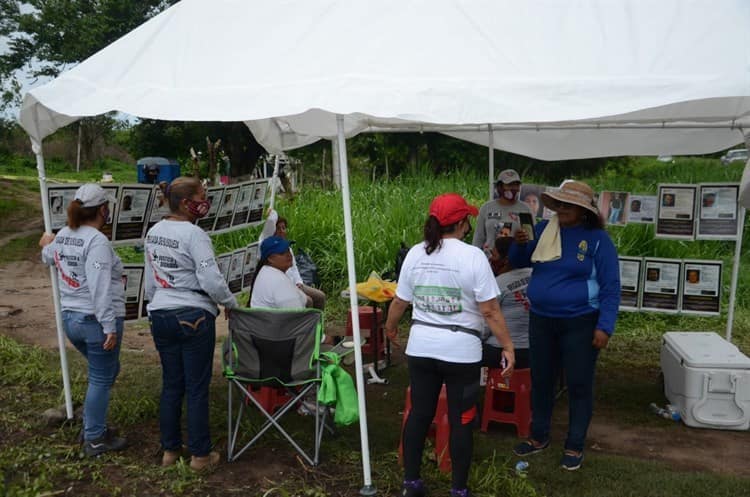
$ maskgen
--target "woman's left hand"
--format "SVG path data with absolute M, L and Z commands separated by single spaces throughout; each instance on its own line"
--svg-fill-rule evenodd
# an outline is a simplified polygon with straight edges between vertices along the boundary
M 606 348 L 609 340 L 609 335 L 605 332 L 597 328 L 594 332 L 592 343 L 593 347 L 597 349 L 602 349 Z
M 115 333 L 107 333 L 105 341 L 103 345 L 103 349 L 107 351 L 113 350 L 116 347 L 117 343 L 117 334 Z
M 515 355 L 513 350 L 509 350 L 505 348 L 502 350 L 503 362 L 505 363 L 505 367 L 500 374 L 505 378 L 509 378 L 513 374 L 515 363 Z M 501 368 L 503 365 L 501 361 Z

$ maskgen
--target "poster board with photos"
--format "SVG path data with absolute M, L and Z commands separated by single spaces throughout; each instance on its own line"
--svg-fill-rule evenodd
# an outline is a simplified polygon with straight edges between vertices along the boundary
M 690 240 L 695 239 L 695 221 L 697 185 L 664 184 L 660 184 L 658 188 L 657 215 L 655 235 L 658 238 Z
M 145 303 L 143 302 L 144 272 L 144 264 L 124 264 L 122 277 L 125 293 L 125 320 L 135 320 L 148 315 L 145 312 Z
M 152 201 L 150 206 L 146 228 L 144 235 L 157 223 L 169 214 L 170 211 L 168 202 L 164 199 L 164 195 L 161 189 L 157 184 L 153 188 Z
M 737 240 L 739 228 L 739 207 L 738 203 L 739 191 L 739 184 L 733 183 L 704 183 L 699 185 L 698 220 L 696 239 L 713 240 Z
M 115 225 L 113 240 L 118 241 L 126 241 L 139 240 L 144 237 L 148 220 L 150 215 L 150 210 L 153 190 L 153 186 L 140 184 L 138 185 L 123 185 L 120 189 L 118 200 L 118 208 L 117 221 Z
M 243 267 L 243 281 L 242 286 L 244 290 L 250 288 L 256 269 L 258 263 L 260 259 L 260 248 L 259 243 L 256 242 L 247 246 Z
M 215 186 L 207 189 L 206 194 L 206 199 L 211 203 L 207 215 L 197 221 L 197 225 L 205 231 L 209 233 L 213 231 L 218 214 L 222 204 L 225 188 L 224 186 Z
M 640 309 L 645 310 L 650 310 L 669 313 L 677 313 L 680 308 L 680 281 L 682 264 L 680 260 L 656 258 L 644 258 L 641 292 L 641 300 Z
M 244 262 L 246 253 L 246 248 L 242 248 L 231 253 L 227 281 L 228 286 L 231 292 L 236 294 L 242 291 Z
M 51 219 L 51 228 L 53 233 L 57 233 L 61 228 L 67 225 L 67 209 L 71 201 L 74 200 L 76 191 L 80 188 L 81 184 L 67 184 L 63 185 L 47 185 L 47 201 L 49 202 Z M 109 216 L 104 225 L 100 230 L 106 236 L 108 240 L 112 241 L 113 229 L 117 214 L 117 203 L 110 201 L 108 206 Z M 119 186 L 114 185 L 100 185 L 112 198 L 117 199 Z
M 263 216 L 266 192 L 269 190 L 269 180 L 262 180 L 254 182 L 253 195 L 250 204 L 250 210 L 247 222 L 250 223 L 256 223 L 262 221 Z
M 621 297 L 619 309 L 626 311 L 634 311 L 639 309 L 640 305 L 640 290 L 642 286 L 641 281 L 642 275 L 643 259 L 639 257 L 629 257 L 621 256 L 619 259 L 619 267 L 621 287 Z
M 655 223 L 657 210 L 657 196 L 641 195 L 630 195 L 630 199 L 627 222 L 632 223 L 651 224 Z
M 607 225 L 614 225 L 623 226 L 627 224 L 630 206 L 630 193 L 619 191 L 603 191 L 598 195 L 597 206 L 602 217 L 606 222 Z
M 216 257 L 216 261 L 218 269 L 220 273 L 223 277 L 226 282 L 228 280 L 228 276 L 232 254 L 223 254 Z
M 546 186 L 531 184 L 524 184 L 521 185 L 519 196 L 519 200 L 527 205 L 535 217 L 537 219 L 541 219 L 543 215 L 543 207 L 541 194 L 545 191 Z
M 723 265 L 722 261 L 683 260 L 683 278 L 681 302 L 681 312 L 688 314 L 715 316 L 720 315 L 721 307 L 722 272 Z
M 213 231 L 218 232 L 224 231 L 232 226 L 232 221 L 239 194 L 240 185 L 233 185 L 225 188 L 223 196 L 220 205 Z
M 253 183 L 247 182 L 239 184 L 238 199 L 234 211 L 231 226 L 243 225 L 247 223 L 250 211 L 250 205 L 253 195 L 255 187 Z

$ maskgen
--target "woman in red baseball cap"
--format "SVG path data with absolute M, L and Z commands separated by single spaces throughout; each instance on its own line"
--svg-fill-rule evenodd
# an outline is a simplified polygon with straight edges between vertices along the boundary
M 512 374 L 514 362 L 514 349 L 497 300 L 499 290 L 488 261 L 482 250 L 462 241 L 471 231 L 470 216 L 477 216 L 478 210 L 455 192 L 437 196 L 432 202 L 424 229 L 424 241 L 411 248 L 404 261 L 400 274 L 396 295 L 389 308 L 385 329 L 389 336 L 396 335 L 398 322 L 409 305 L 413 304 L 411 329 L 406 351 L 409 369 L 412 407 L 404 428 L 403 447 L 405 473 L 401 496 L 420 497 L 426 494 L 419 474 L 425 438 L 433 418 L 442 384 L 446 384 L 450 433 L 450 454 L 452 462 L 452 497 L 465 497 L 469 495 L 467 483 L 473 448 L 472 430 L 476 413 L 482 350 L 481 331 L 486 323 L 503 347 L 504 377 Z

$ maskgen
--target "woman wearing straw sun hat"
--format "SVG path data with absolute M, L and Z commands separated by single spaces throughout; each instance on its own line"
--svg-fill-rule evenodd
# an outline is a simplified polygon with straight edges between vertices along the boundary
M 620 298 L 619 264 L 616 249 L 604 228 L 602 219 L 595 204 L 593 190 L 583 182 L 566 179 L 556 191 L 542 193 L 542 200 L 545 206 L 555 212 L 551 219 L 537 224 L 535 240 L 531 240 L 524 230 L 517 230 L 509 256 L 514 267 L 532 267 L 533 271 L 527 292 L 531 305 L 529 331 L 533 413 L 531 439 L 514 447 L 515 455 L 526 456 L 546 449 L 550 442 L 550 423 L 555 397 L 554 392 L 556 375 L 560 367 L 564 368 L 569 397 L 569 427 L 561 464 L 566 470 L 577 470 L 582 464 L 585 439 L 593 408 L 593 386 L 595 366 L 599 350 L 605 348 L 614 330 Z

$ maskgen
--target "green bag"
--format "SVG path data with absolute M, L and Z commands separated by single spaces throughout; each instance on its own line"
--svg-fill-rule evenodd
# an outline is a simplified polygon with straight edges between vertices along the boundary
M 322 380 L 318 395 L 318 401 L 326 405 L 335 405 L 335 412 L 334 421 L 336 425 L 345 426 L 357 422 L 359 418 L 357 394 L 352 377 L 347 371 L 340 367 L 340 356 L 334 352 L 322 352 L 320 357 L 328 363 L 322 368 Z

